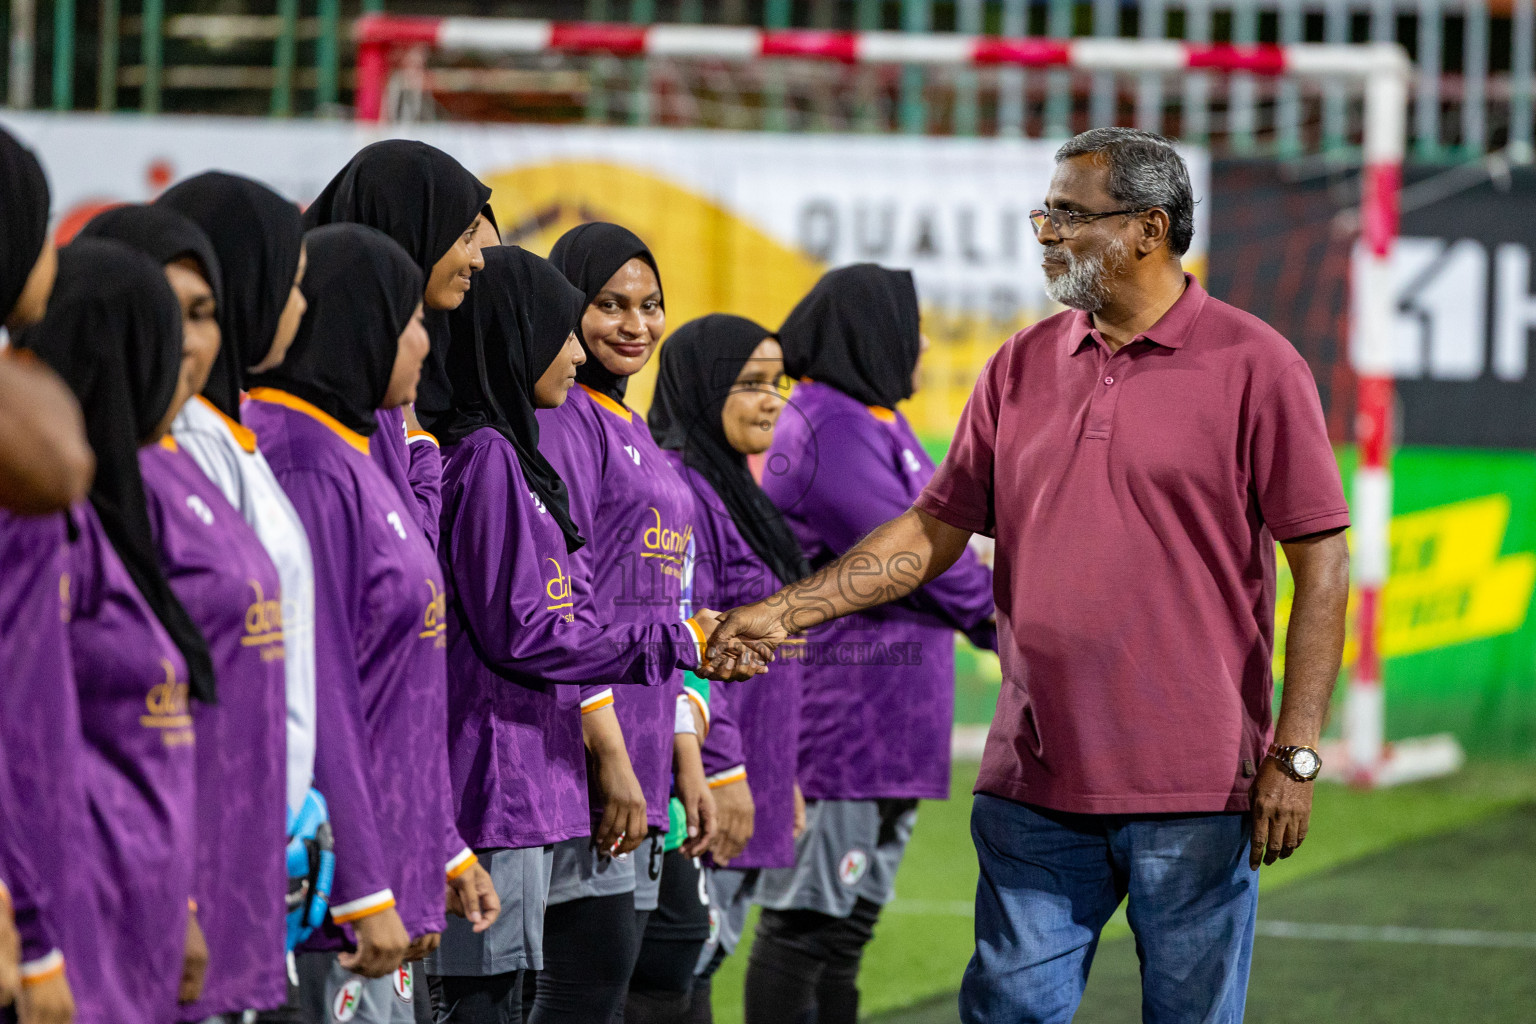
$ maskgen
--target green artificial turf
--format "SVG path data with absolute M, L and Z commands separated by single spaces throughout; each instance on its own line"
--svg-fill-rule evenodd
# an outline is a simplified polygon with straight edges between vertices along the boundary
M 1430 860 L 1414 883 L 1427 902 L 1468 889 L 1463 874 L 1483 878 L 1482 867 L 1466 867 L 1467 857 L 1488 842 L 1467 826 L 1505 821 L 1500 815 L 1536 799 L 1536 772 L 1529 763 L 1477 763 L 1448 779 L 1368 793 L 1328 784 L 1318 786 L 1307 845 L 1292 859 L 1262 870 L 1261 919 L 1355 922 L 1353 918 L 1295 917 L 1287 899 L 1359 869 L 1390 877 L 1391 871 L 1370 866 L 1420 849 L 1425 837 L 1443 836 L 1460 854 L 1442 864 Z M 976 765 L 957 764 L 951 801 L 923 803 L 916 834 L 898 878 L 898 899 L 887 909 L 866 956 L 861 982 L 863 1010 L 890 1022 L 956 1022 L 953 996 L 973 944 L 968 906 L 974 894 L 976 867 L 968 832 L 969 795 Z M 1138 1020 L 1139 995 L 1127 1003 L 1124 985 L 1135 995 L 1135 955 L 1121 916 L 1106 931 L 1081 1021 Z M 1259 1016 L 1258 994 L 1272 962 L 1325 968 L 1339 957 L 1320 945 L 1297 940 L 1261 939 L 1257 945 L 1250 1022 L 1277 1024 L 1282 1021 L 1367 1021 L 1379 1018 L 1346 1015 L 1343 1010 L 1302 1015 Z M 1357 942 L 1347 952 L 1370 971 L 1373 957 L 1416 965 L 1417 977 L 1440 977 L 1428 967 L 1436 962 L 1485 961 L 1494 966 L 1536 962 L 1533 950 L 1453 949 L 1451 961 L 1441 947 L 1396 947 L 1382 951 Z M 739 1024 L 746 943 L 718 974 L 713 990 L 717 1024 Z M 1445 904 L 1444 927 L 1536 930 L 1536 914 L 1524 926 L 1487 924 L 1461 919 L 1455 905 Z M 1473 1021 L 1536 1020 L 1536 1011 L 1454 1017 L 1414 1014 L 1414 1019 Z M 1468 983 L 1482 993 L 1513 992 L 1534 981 L 1491 978 Z M 1417 924 L 1391 916 L 1395 903 L 1385 897 L 1377 906 L 1384 914 L 1370 923 Z M 1303 981 L 1300 966 L 1293 980 L 1313 995 L 1322 990 Z M 1532 864 L 1529 840 L 1512 851 Z M 1472 847 L 1456 846 L 1463 834 L 1474 837 Z M 1304 947 L 1311 951 L 1312 961 L 1299 957 Z M 915 1007 L 910 1013 L 888 1013 L 902 1007 Z
M 1530 884 L 1533 845 L 1536 841 L 1536 807 L 1526 805 L 1445 834 L 1405 843 L 1287 886 L 1262 899 L 1246 1018 L 1248 1024 L 1310 1024 L 1323 1021 L 1356 1024 L 1399 1024 L 1403 1021 L 1434 1021 L 1440 1024 L 1531 1021 L 1536 1016 L 1536 891 Z M 1140 977 L 1133 941 L 1123 939 L 1102 945 L 1076 1024 L 1118 1024 L 1139 1019 Z M 1265 921 L 1304 925 L 1387 926 L 1435 931 L 1394 934 L 1412 941 L 1383 941 L 1378 932 L 1357 933 L 1357 939 L 1266 937 L 1261 931 Z M 1469 938 L 1473 941 L 1524 942 L 1523 949 L 1448 944 Z M 959 1020 L 951 1008 L 948 1021 Z
M 917 829 L 897 879 L 897 901 L 921 901 L 920 906 L 938 904 L 944 912 L 933 914 L 891 913 L 877 925 L 875 937 L 867 952 L 861 976 L 862 1006 L 868 1013 L 905 1006 L 932 994 L 955 989 L 973 944 L 971 916 L 953 913 L 955 904 L 965 906 L 973 902 L 977 875 L 975 856 L 969 834 L 970 796 L 978 766 L 972 762 L 955 764 L 950 801 L 925 801 L 920 807 Z M 714 981 L 713 1001 L 716 1024 L 740 1024 L 742 1016 L 741 994 L 750 939 L 720 969 Z M 747 927 L 749 936 L 755 924 L 755 912 Z

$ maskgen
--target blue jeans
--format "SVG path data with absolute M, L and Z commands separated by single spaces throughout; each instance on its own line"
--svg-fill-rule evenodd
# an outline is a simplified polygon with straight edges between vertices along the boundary
M 960 994 L 960 1015 L 965 1024 L 1069 1024 L 1081 1000 L 1101 929 L 1125 897 L 1143 973 L 1143 1024 L 1240 1024 L 1243 1016 L 1256 917 L 1258 872 L 1248 867 L 1250 822 L 1248 814 L 1156 815 L 1082 815 L 1043 810 L 980 793 L 973 806 L 972 833 L 980 865 L 975 921 L 976 951 L 966 970 Z

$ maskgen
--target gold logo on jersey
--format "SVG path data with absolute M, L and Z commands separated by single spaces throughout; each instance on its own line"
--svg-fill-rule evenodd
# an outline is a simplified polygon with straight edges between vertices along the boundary
M 140 716 L 141 726 L 162 731 L 162 739 L 166 746 L 178 746 L 189 745 L 193 742 L 192 718 L 189 712 L 188 693 L 188 684 L 177 679 L 175 669 L 170 660 L 161 658 L 161 666 L 165 675 L 164 681 L 151 687 L 146 697 L 146 714 Z
M 681 577 L 685 556 L 692 534 L 692 524 L 687 524 L 681 531 L 663 527 L 658 509 L 650 507 L 654 522 L 642 534 L 643 547 L 642 557 L 660 559 L 663 574 Z
M 572 593 L 570 577 L 565 574 L 562 567 L 556 559 L 547 557 L 546 560 L 553 566 L 554 574 L 546 583 L 546 594 L 553 603 L 545 609 L 558 612 L 563 620 L 569 622 L 574 620 Z
M 424 627 L 418 634 L 418 638 L 433 638 L 435 647 L 446 647 L 446 621 L 447 615 L 446 592 L 439 589 L 434 581 L 429 578 L 426 582 L 429 593 L 429 600 L 425 609 L 423 622 Z
M 254 599 L 247 609 L 244 620 L 245 635 L 241 639 L 241 646 L 261 648 L 262 661 L 280 660 L 285 656 L 282 602 L 275 599 L 267 599 L 259 580 L 248 580 Z

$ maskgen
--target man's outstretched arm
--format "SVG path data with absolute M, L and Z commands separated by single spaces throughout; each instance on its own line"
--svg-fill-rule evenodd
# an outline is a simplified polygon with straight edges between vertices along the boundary
M 833 619 L 898 600 L 942 574 L 960 558 L 972 534 L 948 524 L 914 507 L 876 528 L 848 552 L 805 579 L 789 585 L 764 600 L 732 610 L 723 619 L 709 641 L 709 660 L 728 673 L 741 653 L 749 648 L 765 659 L 789 637 Z

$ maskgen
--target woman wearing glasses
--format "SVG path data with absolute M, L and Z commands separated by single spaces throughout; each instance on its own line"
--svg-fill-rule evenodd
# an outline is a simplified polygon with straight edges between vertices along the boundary
M 755 882 L 762 868 L 791 868 L 804 811 L 795 782 L 800 713 L 799 665 L 787 648 L 772 670 L 772 679 L 710 684 L 710 724 L 703 750 L 704 766 L 717 802 L 718 825 L 706 873 L 709 908 L 699 903 L 698 862 L 677 850 L 666 854 L 660 907 L 650 920 L 630 992 L 625 1020 L 631 1024 L 665 1020 L 710 1021 L 710 979 L 740 938 Z M 733 607 L 756 601 L 809 574 L 809 566 L 792 530 L 753 477 L 746 458 L 767 452 L 787 398 L 781 343 L 767 329 L 743 317 L 715 314 L 690 322 L 675 332 L 661 353 L 659 379 L 648 417 L 651 433 L 695 496 L 697 553 L 694 580 L 696 602 Z
M 902 601 L 837 620 L 807 634 L 797 778 L 806 800 L 807 830 L 797 843 L 795 867 L 763 871 L 755 898 L 764 908 L 746 979 L 747 1024 L 798 1019 L 814 1006 L 819 1024 L 851 1024 L 857 1018 L 859 964 L 915 824 L 917 800 L 948 798 L 954 630 L 966 631 L 974 643 L 996 649 L 991 573 L 968 551 L 952 568 Z M 910 507 L 934 472 L 934 465 L 896 405 L 913 394 L 922 348 L 917 296 L 911 273 L 862 263 L 828 272 L 793 310 L 779 331 L 787 372 L 802 380 L 769 450 L 762 487 L 786 517 L 814 569 L 848 551 L 868 531 Z

